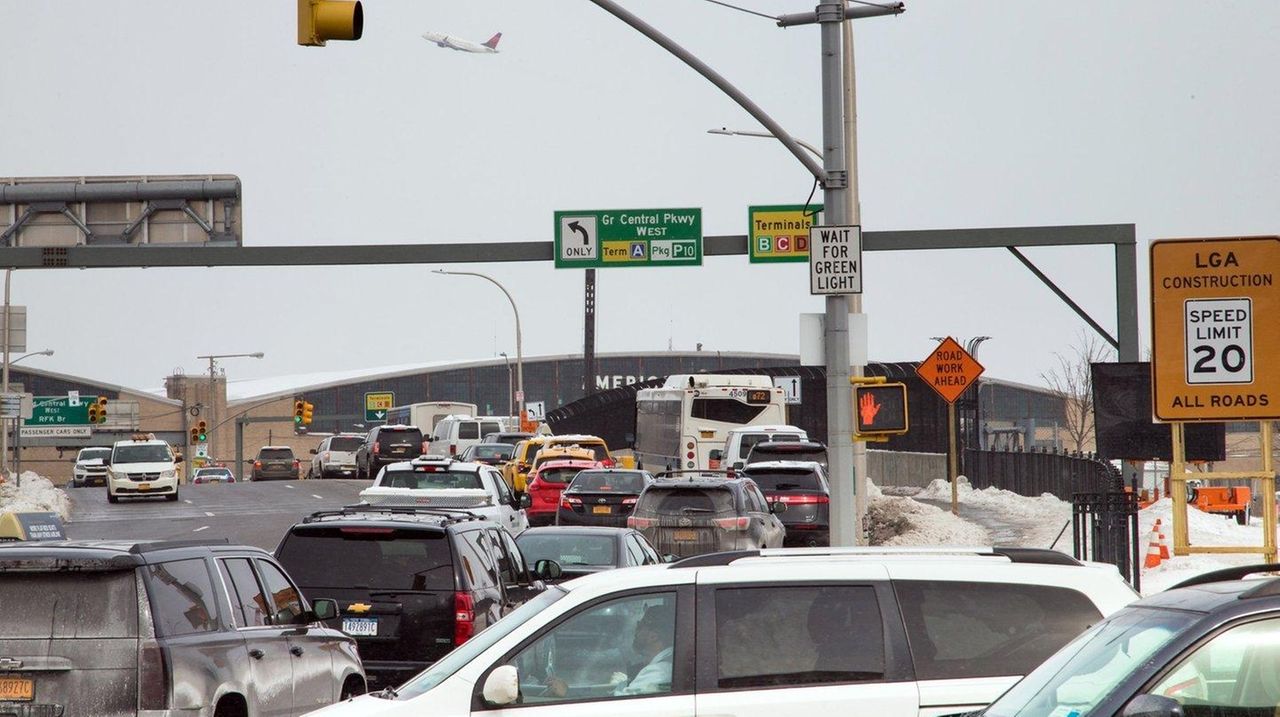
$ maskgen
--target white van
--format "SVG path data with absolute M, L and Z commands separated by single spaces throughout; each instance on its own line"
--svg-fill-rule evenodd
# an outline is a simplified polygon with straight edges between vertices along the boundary
M 108 459 L 107 496 L 109 503 L 117 503 L 122 496 L 163 495 L 168 501 L 177 501 L 179 493 L 177 473 L 174 453 L 165 441 L 155 439 L 152 434 L 139 434 L 128 440 L 115 441 Z
M 765 441 L 801 441 L 808 440 L 807 432 L 795 426 L 787 425 L 760 425 L 758 426 L 746 426 L 728 431 L 724 447 L 716 457 L 716 451 L 712 451 L 710 468 L 723 468 L 736 469 L 744 467 L 751 448 L 757 443 Z M 718 459 L 721 465 L 713 465 Z
M 496 417 L 476 417 L 468 415 L 450 415 L 440 420 L 425 440 L 428 444 L 423 453 L 428 454 L 456 457 L 460 455 L 470 446 L 481 443 L 484 435 L 503 431 L 502 422 Z

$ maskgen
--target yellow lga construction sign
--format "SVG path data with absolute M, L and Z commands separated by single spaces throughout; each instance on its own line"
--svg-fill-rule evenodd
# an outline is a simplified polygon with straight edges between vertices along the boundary
M 1280 283 L 1280 236 L 1264 237 L 1163 240 L 1152 242 L 1150 250 L 1153 352 L 1152 369 L 1153 415 L 1163 421 L 1247 421 L 1280 419 Z

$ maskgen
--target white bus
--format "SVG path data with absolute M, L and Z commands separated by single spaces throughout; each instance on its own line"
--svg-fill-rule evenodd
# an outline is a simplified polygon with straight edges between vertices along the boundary
M 769 376 L 693 374 L 669 376 L 661 388 L 640 389 L 637 393 L 635 455 L 638 467 L 655 472 L 672 469 L 706 469 L 710 451 L 724 448 L 727 432 L 735 428 L 754 425 L 783 424 L 786 420 L 784 391 L 774 386 Z
M 429 436 L 442 418 L 451 415 L 477 416 L 477 404 L 447 401 L 417 403 L 394 407 L 388 410 L 386 420 L 387 425 L 409 425 L 418 427 L 424 436 Z

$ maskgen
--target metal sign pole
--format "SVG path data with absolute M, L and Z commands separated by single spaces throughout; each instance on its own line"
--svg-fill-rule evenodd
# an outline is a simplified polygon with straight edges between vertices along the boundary
M 951 513 L 958 516 L 958 464 L 955 402 L 948 402 L 948 419 L 949 453 L 948 457 L 949 467 L 948 472 L 951 485 Z

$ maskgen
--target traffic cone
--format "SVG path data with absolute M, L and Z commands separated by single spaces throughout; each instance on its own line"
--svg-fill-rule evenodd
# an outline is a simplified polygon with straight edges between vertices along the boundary
M 1170 555 L 1167 536 L 1164 534 L 1161 519 L 1157 519 L 1155 522 L 1155 529 L 1157 533 L 1160 550 L 1160 556 L 1162 560 L 1166 560 L 1170 559 Z
M 1150 535 L 1148 548 L 1145 560 L 1144 567 L 1148 569 L 1154 568 L 1159 566 L 1161 562 L 1161 547 L 1159 544 L 1159 536 L 1154 526 Z

